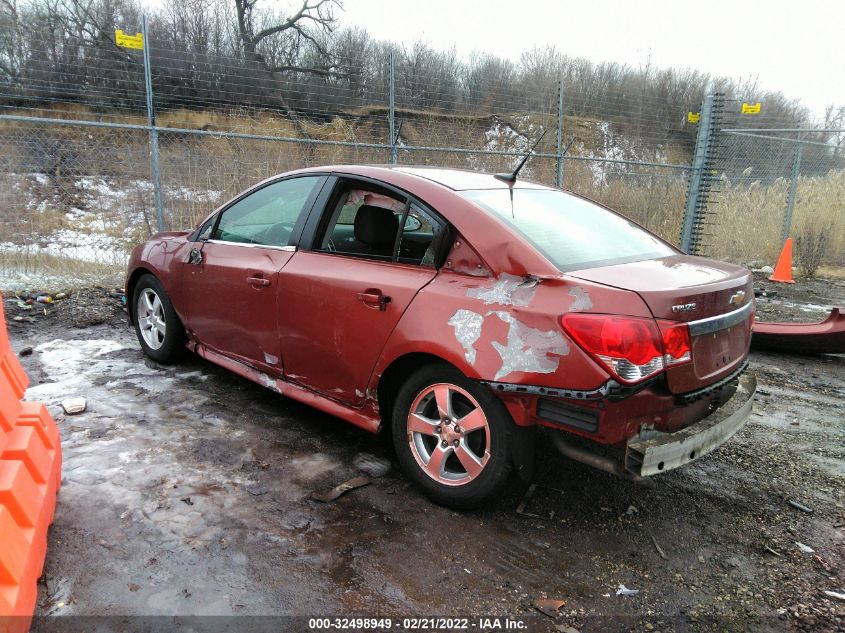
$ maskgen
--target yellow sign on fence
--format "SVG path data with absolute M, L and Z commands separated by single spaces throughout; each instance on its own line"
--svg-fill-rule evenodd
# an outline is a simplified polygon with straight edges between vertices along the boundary
M 144 49 L 143 33 L 138 33 L 135 35 L 129 35 L 120 29 L 115 29 L 115 41 L 118 46 L 133 49 Z
M 762 103 L 758 102 L 754 104 L 744 103 L 742 105 L 741 113 L 745 115 L 755 115 L 761 113 L 761 104 Z
M 687 121 L 694 124 L 698 123 L 700 120 L 700 112 L 688 112 L 687 117 Z

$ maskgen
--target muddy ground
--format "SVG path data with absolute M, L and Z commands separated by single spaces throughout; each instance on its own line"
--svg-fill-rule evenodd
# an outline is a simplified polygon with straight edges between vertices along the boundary
M 391 616 L 395 619 L 439 615 L 471 617 L 468 630 L 482 630 L 476 616 L 508 616 L 537 631 L 844 631 L 845 603 L 822 593 L 845 591 L 845 357 L 751 353 L 760 388 L 751 422 L 717 453 L 640 486 L 568 461 L 543 448 L 540 452 L 534 494 L 518 514 L 525 488 L 515 485 L 494 506 L 477 513 L 457 513 L 429 503 L 398 472 L 388 442 L 239 378 L 194 356 L 173 367 L 159 367 L 143 357 L 116 298 L 99 288 L 51 305 L 25 310 L 6 299 L 13 348 L 35 350 L 20 359 L 32 380 L 28 398 L 46 401 L 62 432 L 64 473 L 33 630 L 126 630 L 134 616 L 212 615 Z M 778 289 L 788 319 L 797 319 L 804 306 L 843 302 L 819 286 Z M 387 462 L 390 472 L 326 505 L 309 497 Z M 88 411 L 66 417 L 57 403 L 71 395 L 86 396 Z M 555 619 L 539 613 L 533 605 L 541 597 L 566 601 Z M 307 629 L 307 620 L 269 620 L 273 630 Z M 215 619 L 235 630 L 258 629 L 258 620 Z M 194 621 L 178 630 L 205 630 L 211 621 Z M 168 617 L 142 630 L 161 630 L 175 621 Z M 615 595 L 620 584 L 640 592 L 633 596 Z M 122 616 L 87 621 L 57 616 Z M 761 314 L 775 304 L 762 301 Z

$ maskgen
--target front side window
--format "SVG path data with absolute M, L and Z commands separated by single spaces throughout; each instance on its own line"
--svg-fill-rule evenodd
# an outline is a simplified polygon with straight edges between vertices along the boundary
M 665 257 L 677 253 L 671 247 L 629 220 L 587 200 L 557 190 L 523 189 L 509 189 L 471 190 L 458 193 L 500 219 L 521 234 L 562 272 Z
M 213 234 L 213 239 L 239 243 L 279 247 L 288 245 L 294 227 L 321 179 L 319 176 L 304 176 L 272 183 L 250 194 L 223 211 L 218 224 Z

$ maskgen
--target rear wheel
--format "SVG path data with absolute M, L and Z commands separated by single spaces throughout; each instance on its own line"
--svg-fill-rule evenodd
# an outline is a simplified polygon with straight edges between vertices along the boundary
M 134 312 L 133 319 L 138 340 L 145 354 L 160 363 L 169 365 L 177 360 L 184 349 L 185 331 L 160 281 L 150 274 L 145 274 L 138 281 L 133 292 L 132 304 Z
M 405 473 L 436 503 L 462 509 L 480 506 L 497 495 L 507 483 L 510 467 L 508 444 L 509 428 L 513 423 L 503 405 L 488 389 L 469 379 L 453 367 L 442 365 L 424 367 L 409 378 L 398 393 L 393 414 L 393 440 L 398 459 Z

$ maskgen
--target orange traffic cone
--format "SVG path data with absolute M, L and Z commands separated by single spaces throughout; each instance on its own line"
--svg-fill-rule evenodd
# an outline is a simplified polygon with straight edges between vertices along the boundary
M 792 238 L 787 238 L 785 242 L 779 258 L 773 273 L 768 279 L 771 281 L 786 283 L 795 283 L 792 277 Z

